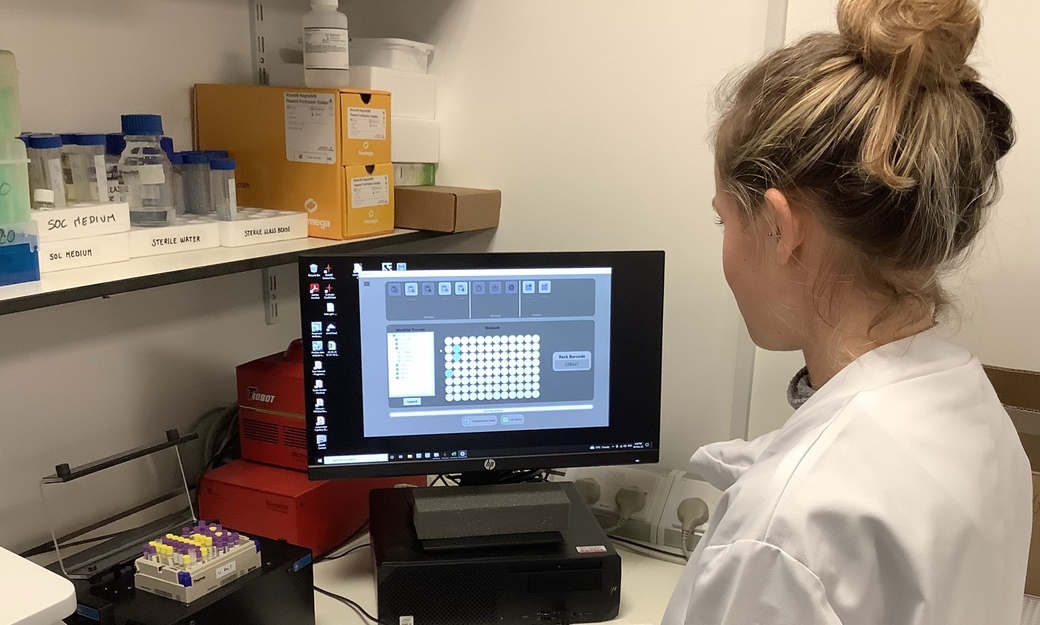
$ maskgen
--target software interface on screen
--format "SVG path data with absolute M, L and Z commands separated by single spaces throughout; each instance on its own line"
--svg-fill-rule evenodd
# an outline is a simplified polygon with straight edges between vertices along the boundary
M 365 437 L 374 437 L 492 431 L 603 427 L 609 426 L 610 268 L 363 271 L 358 274 Z
M 650 251 L 612 254 L 464 255 L 398 257 L 391 262 L 379 257 L 328 257 L 301 262 L 301 300 L 310 466 L 361 465 L 437 460 L 514 459 L 560 462 L 589 462 L 588 454 L 649 452 L 659 436 L 660 342 L 664 256 Z M 614 460 L 640 462 L 638 455 Z

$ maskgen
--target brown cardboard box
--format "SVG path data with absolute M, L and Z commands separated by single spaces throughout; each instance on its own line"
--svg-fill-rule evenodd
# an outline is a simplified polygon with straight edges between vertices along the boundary
M 1019 433 L 1025 451 L 1033 471 L 1033 522 L 1025 587 L 1025 593 L 1029 595 L 1040 596 L 1040 372 L 1035 372 L 986 366 L 985 370 L 999 398 L 1006 408 Z
M 395 223 L 396 227 L 447 232 L 460 232 L 498 227 L 501 203 L 501 191 L 441 186 L 397 187 L 395 198 Z

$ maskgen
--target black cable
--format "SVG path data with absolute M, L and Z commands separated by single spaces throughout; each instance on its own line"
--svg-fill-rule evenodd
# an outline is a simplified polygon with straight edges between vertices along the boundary
M 360 526 L 343 541 L 335 547 L 327 552 L 325 556 L 317 559 L 318 562 L 330 559 L 328 555 L 333 553 L 354 541 L 365 532 L 369 525 L 369 519 L 366 519 Z
M 359 603 L 347 598 L 336 594 L 317 586 L 313 586 L 315 591 L 347 605 L 356 611 L 366 619 L 378 625 L 390 625 L 389 623 L 380 620 L 365 610 Z
M 320 562 L 325 562 L 339 559 L 359 550 L 365 548 L 370 547 L 372 543 L 366 543 L 361 545 L 355 546 L 340 554 L 323 558 Z

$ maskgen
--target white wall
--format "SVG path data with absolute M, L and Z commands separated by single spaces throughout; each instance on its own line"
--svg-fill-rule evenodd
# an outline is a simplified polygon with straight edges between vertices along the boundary
M 1003 163 L 1002 177 L 1006 189 L 968 265 L 947 281 L 957 299 L 958 319 L 946 331 L 985 362 L 1010 367 L 1040 370 L 1040 244 L 1040 214 L 1035 179 L 1035 165 L 1040 159 L 1040 121 L 1034 113 L 1040 92 L 1035 79 L 1040 73 L 1040 50 L 1035 45 L 1036 33 L 1040 32 L 1040 4 L 1026 0 L 984 3 L 984 25 L 972 61 L 982 74 L 982 80 L 1006 99 L 1015 113 L 1018 144 Z M 792 413 L 784 398 L 784 388 L 795 371 L 804 364 L 800 353 L 778 354 L 757 350 L 750 428 L 755 435 L 777 428 Z M 787 39 L 790 43 L 810 31 L 835 29 L 835 0 L 789 0 Z
M 501 187 L 505 204 L 494 250 L 537 250 L 661 248 L 667 251 L 662 463 L 683 468 L 697 445 L 729 437 L 739 316 L 720 270 L 721 235 L 712 223 L 713 161 L 705 138 L 711 118 L 709 107 L 716 84 L 731 68 L 761 55 L 765 41 L 768 2 L 696 3 L 683 1 L 547 0 L 520 2 L 362 0 L 345 4 L 354 36 L 391 36 L 417 39 L 437 45 L 431 71 L 439 78 L 438 117 L 442 124 L 442 165 L 437 175 L 443 183 Z
M 545 0 L 514 2 L 368 0 L 346 4 L 354 35 L 395 35 L 427 40 L 439 46 L 433 69 L 440 79 L 438 105 L 443 130 L 441 182 L 502 188 L 505 208 L 499 233 L 470 235 L 453 248 L 516 250 L 659 248 L 668 250 L 664 385 L 664 463 L 681 467 L 698 444 L 729 437 L 739 318 L 719 268 L 721 236 L 711 221 L 712 161 L 706 142 L 712 89 L 728 70 L 759 55 L 765 39 L 769 0 L 696 4 L 681 0 Z M 61 461 L 80 462 L 151 440 L 166 427 L 186 424 L 208 407 L 233 400 L 233 365 L 281 348 L 297 331 L 295 318 L 273 327 L 263 326 L 259 278 L 255 272 L 0 318 L 0 394 L 5 397 L 0 467 L 0 544 L 16 550 L 43 539 L 35 481 Z M 245 0 L 5 0 L 0 19 L 0 46 L 14 49 L 21 67 L 25 126 L 34 130 L 113 130 L 120 112 L 159 112 L 181 147 L 188 141 L 188 87 L 192 82 L 248 80 L 249 53 Z M 76 56 L 69 59 L 52 44 L 57 39 Z
M 0 317 L 0 476 L 0 545 L 17 550 L 45 539 L 37 482 L 59 462 L 83 463 L 127 448 L 158 440 L 167 427 L 185 427 L 207 408 L 235 401 L 234 365 L 282 349 L 300 330 L 291 310 L 277 327 L 264 326 L 259 273 L 248 273 Z M 118 131 L 120 112 L 162 113 L 167 131 L 183 150 L 190 145 L 189 87 L 195 82 L 249 80 L 249 37 L 246 0 L 81 0 L 4 0 L 0 13 L 0 48 L 14 50 L 19 65 L 24 128 L 35 131 Z

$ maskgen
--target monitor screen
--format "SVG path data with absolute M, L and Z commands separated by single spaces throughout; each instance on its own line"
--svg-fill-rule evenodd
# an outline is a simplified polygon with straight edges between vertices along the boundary
M 316 479 L 508 470 L 657 462 L 659 448 L 664 252 L 577 252 L 573 253 L 320 255 L 300 258 L 300 288 L 310 476 Z

